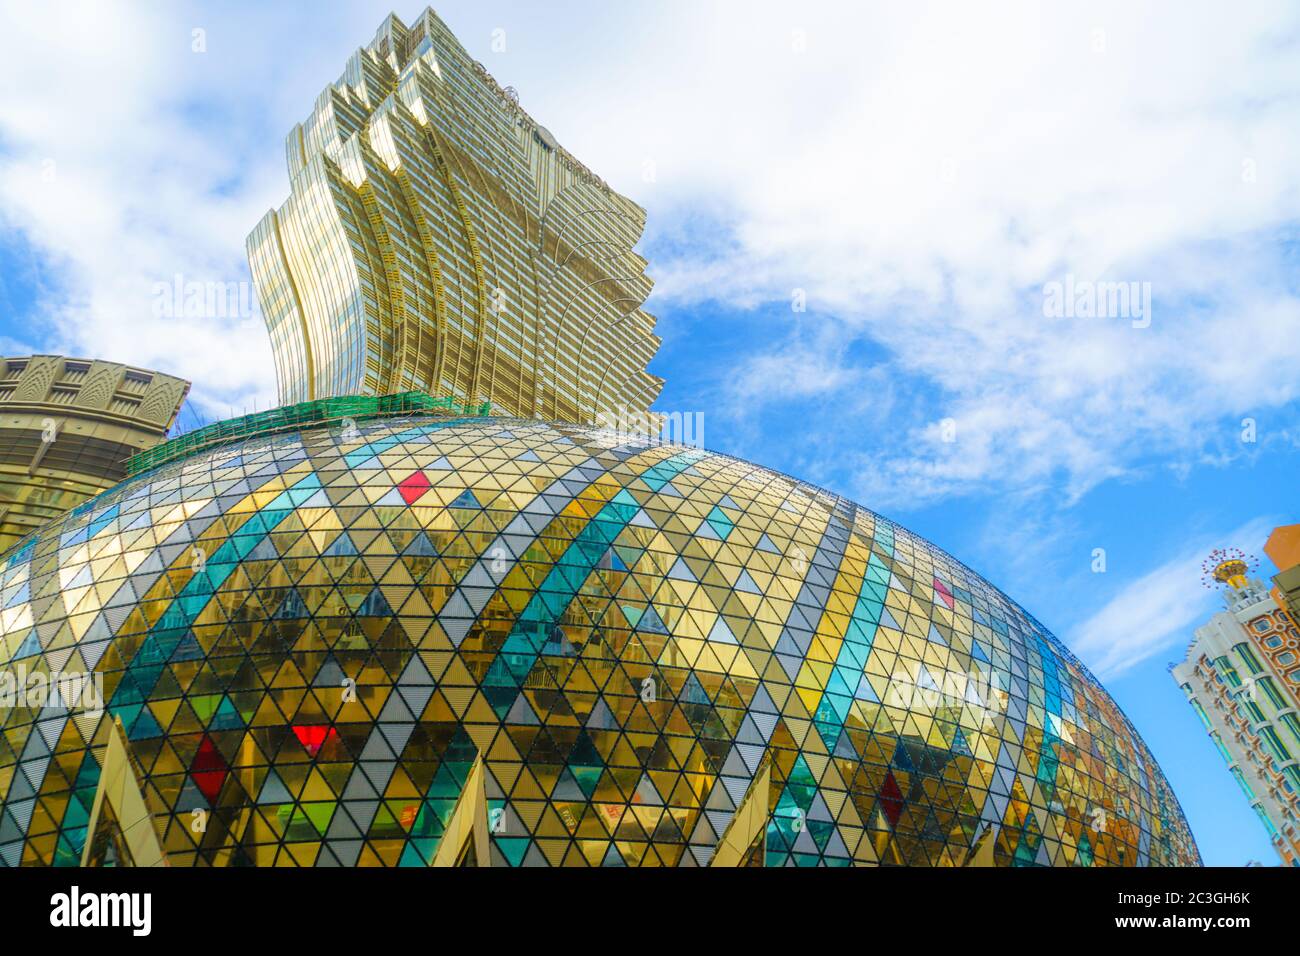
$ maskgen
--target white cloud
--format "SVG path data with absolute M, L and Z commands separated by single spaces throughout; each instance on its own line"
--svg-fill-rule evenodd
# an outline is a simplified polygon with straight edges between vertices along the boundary
M 438 5 L 470 51 L 581 159 L 650 209 L 657 302 L 684 310 L 710 299 L 748 310 L 808 290 L 810 314 L 835 322 L 834 335 L 792 323 L 788 339 L 724 350 L 719 391 L 736 399 L 771 381 L 793 399 L 825 405 L 803 437 L 812 446 L 857 440 L 871 464 L 856 491 L 891 506 L 956 495 L 987 486 L 1056 487 L 1073 496 L 1152 457 L 1196 457 L 1226 417 L 1265 413 L 1296 401 L 1300 313 L 1276 233 L 1300 217 L 1300 73 L 1294 69 L 1297 12 L 1285 4 L 1133 3 L 1067 5 L 845 4 L 668 0 L 655 16 L 625 5 Z M 59 289 L 42 303 L 50 335 L 8 333 L 43 346 L 132 361 L 189 376 L 210 414 L 273 396 L 269 347 L 256 322 L 155 320 L 150 290 L 176 273 L 205 282 L 246 279 L 242 239 L 264 210 L 286 196 L 282 138 L 389 10 L 377 4 L 217 7 L 5 3 L 0 55 L 23 89 L 0 102 L 0 223 L 40 252 Z M 1114 320 L 1044 320 L 1039 289 L 1066 274 L 1152 282 L 1155 316 L 1150 330 Z M 903 387 L 887 429 L 862 425 L 863 374 L 848 357 L 858 343 L 872 343 L 871 390 L 882 395 Z M 207 29 L 207 54 L 189 51 L 193 27 Z M 955 419 L 959 442 L 943 443 L 936 422 Z M 491 52 L 492 30 L 505 29 L 506 53 Z M 42 182 L 43 160 L 56 160 L 54 183 Z
M 711 300 L 742 309 L 787 299 L 792 286 L 808 289 L 810 309 L 830 314 L 885 351 L 888 371 L 921 384 L 923 398 L 890 435 L 863 436 L 873 468 L 860 491 L 885 493 L 872 503 L 911 504 L 986 487 L 1062 481 L 1069 500 L 1153 457 L 1195 456 L 1226 420 L 1295 402 L 1300 313 L 1278 231 L 1300 217 L 1300 132 L 1296 131 L 1295 10 L 1276 4 L 1227 11 L 1213 4 L 1125 4 L 1074 7 L 1010 4 L 994 15 L 978 5 L 833 7 L 722 6 L 666 19 L 642 41 L 657 51 L 654 77 L 601 60 L 591 68 L 615 72 L 572 112 L 605 117 L 574 146 L 648 203 L 663 223 L 717 209 L 728 236 L 703 255 L 694 243 L 654 267 L 661 302 L 684 307 Z M 1044 319 L 1042 284 L 1067 276 L 1152 283 L 1154 318 L 1148 330 L 1119 319 Z M 825 340 L 818 360 L 793 322 L 789 349 L 805 368 L 835 367 L 845 342 Z M 741 381 L 769 372 L 770 352 L 764 350 L 736 373 Z M 652 156 L 660 174 L 654 184 L 637 183 L 635 165 Z M 557 129 L 581 131 L 580 118 L 555 101 Z M 940 442 L 936 422 L 951 417 L 960 427 L 956 445 Z M 819 426 L 852 436 L 852 421 L 829 417 Z M 793 54 L 789 41 L 793 29 L 806 31 L 807 51 Z
M 848 388 L 858 388 L 869 375 L 869 370 L 850 364 L 827 337 L 818 337 L 813 343 L 794 343 L 786 348 L 755 354 L 728 382 L 727 393 L 734 402 L 751 408 L 795 398 L 815 398 L 834 394 Z
M 180 274 L 185 282 L 232 284 L 248 280 L 242 240 L 264 211 L 288 193 L 281 148 L 292 115 L 306 115 L 317 92 L 340 71 L 349 46 L 315 51 L 317 73 L 304 85 L 283 82 L 283 58 L 299 62 L 308 56 L 286 40 L 286 30 L 307 11 L 242 11 L 242 24 L 222 12 L 197 6 L 61 1 L 48 4 L 1 4 L 0 59 L 10 86 L 0 102 L 0 225 L 14 244 L 40 259 L 42 280 L 32 323 L 8 330 L 11 346 L 105 358 L 182 375 L 195 383 L 191 395 L 206 415 L 220 417 L 274 401 L 274 370 L 264 328 L 258 315 L 156 316 L 156 286 Z M 206 53 L 193 52 L 194 29 L 205 29 Z M 356 35 L 360 43 L 383 15 L 374 13 Z M 281 106 L 288 87 L 296 94 L 292 114 Z M 336 29 L 351 16 L 325 18 Z
M 153 314 L 153 287 L 179 271 L 192 281 L 240 280 L 240 250 L 231 221 L 256 214 L 247 202 L 211 194 L 217 181 L 236 174 L 232 159 L 191 134 L 176 105 L 167 103 L 169 76 L 184 75 L 180 56 L 189 56 L 188 32 L 169 45 L 162 42 L 160 24 L 145 6 L 87 4 L 54 12 L 39 5 L 9 5 L 4 12 L 6 27 L 0 49 L 9 79 L 23 84 L 0 102 L 0 131 L 8 147 L 0 163 L 0 207 L 6 228 L 22 230 L 26 242 L 43 253 L 59 288 L 47 291 L 37 313 L 52 329 L 39 345 L 178 373 L 202 383 L 207 395 L 255 393 L 265 382 L 266 359 L 261 348 L 236 345 L 245 330 L 230 321 L 161 319 Z
M 1202 561 L 1213 548 L 1228 545 L 1254 551 L 1275 523 L 1259 518 L 1224 536 L 1206 536 L 1183 548 L 1178 555 L 1122 588 L 1102 607 L 1072 631 L 1069 645 L 1103 682 L 1119 676 L 1147 658 L 1190 642 L 1193 630 L 1205 622 L 1212 611 L 1223 607 L 1217 591 L 1203 589 L 1200 584 Z

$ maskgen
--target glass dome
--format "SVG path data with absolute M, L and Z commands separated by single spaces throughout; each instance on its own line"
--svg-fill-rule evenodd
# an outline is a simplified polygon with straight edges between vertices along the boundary
M 1177 801 L 1143 741 L 1096 680 L 1050 633 L 998 590 L 931 544 L 848 500 L 738 459 L 678 445 L 623 445 L 612 431 L 513 419 L 407 414 L 239 436 L 156 465 L 46 527 L 0 560 L 0 690 L 14 694 L 0 714 L 0 865 L 77 864 L 104 827 L 109 853 L 126 852 L 95 800 L 113 764 L 142 797 L 170 865 L 852 865 L 1174 865 L 1200 862 Z M 79 674 L 92 676 L 78 700 L 32 691 Z M 116 734 L 129 757 L 110 759 Z

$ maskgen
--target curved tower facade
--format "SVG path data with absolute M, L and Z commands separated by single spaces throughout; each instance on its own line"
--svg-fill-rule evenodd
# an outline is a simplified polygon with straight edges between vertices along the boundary
M 106 361 L 48 355 L 0 358 L 0 554 L 54 517 L 78 505 L 126 477 L 126 459 L 162 441 L 174 422 L 190 386 L 183 379 Z
M 414 389 L 474 402 L 488 401 L 501 413 L 590 423 L 604 410 L 648 410 L 663 382 L 645 371 L 658 346 L 653 317 L 640 309 L 651 287 L 645 260 L 632 250 L 644 228 L 645 212 L 576 160 L 474 61 L 431 9 L 408 27 L 391 15 L 369 45 L 352 56 L 342 77 L 321 94 L 310 116 L 286 140 L 291 196 L 279 210 L 268 213 L 247 240 L 250 265 L 275 354 L 281 403 L 345 395 L 398 393 Z

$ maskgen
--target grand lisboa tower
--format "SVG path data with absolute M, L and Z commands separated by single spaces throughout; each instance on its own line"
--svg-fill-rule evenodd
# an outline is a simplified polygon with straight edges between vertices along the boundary
M 645 214 L 572 159 L 467 54 L 430 10 L 409 28 L 391 16 L 288 140 L 293 195 L 249 237 L 250 261 L 276 359 L 283 407 L 194 430 L 132 457 L 125 480 L 45 524 L 0 556 L 0 865 L 184 866 L 1196 866 L 1200 859 L 1176 798 L 1139 734 L 1084 666 L 1017 603 L 935 546 L 853 502 L 744 460 L 592 425 L 602 408 L 647 409 L 662 383 L 644 370 L 658 343 L 641 305 L 650 286 L 634 244 Z

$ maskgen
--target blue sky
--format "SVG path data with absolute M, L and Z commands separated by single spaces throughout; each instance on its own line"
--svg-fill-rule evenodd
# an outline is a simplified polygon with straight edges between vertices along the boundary
M 995 16 L 966 4 L 699 3 L 574 3 L 445 2 L 437 8 L 475 57 L 575 154 L 650 212 L 644 243 L 664 345 L 652 368 L 668 380 L 659 408 L 705 412 L 705 443 L 840 491 L 928 537 L 1005 589 L 1092 665 L 1148 741 L 1182 801 L 1207 863 L 1276 862 L 1263 833 L 1165 670 L 1215 603 L 1198 581 L 1200 559 L 1214 546 L 1238 546 L 1257 555 L 1269 527 L 1294 520 L 1300 345 L 1296 271 L 1300 209 L 1300 19 L 1284 4 L 1003 4 Z M 136 363 L 193 379 L 193 414 L 210 419 L 273 403 L 274 369 L 257 314 L 184 318 L 153 315 L 156 282 L 247 280 L 242 241 L 262 214 L 287 196 L 283 138 L 390 10 L 376 3 L 73 4 L 4 3 L 0 54 L 22 93 L 0 99 L 0 352 L 61 351 Z M 1047 317 L 1044 287 L 1066 281 L 1135 283 L 1150 290 L 1149 320 Z M 1091 571 L 1096 548 L 1106 550 L 1106 573 Z

